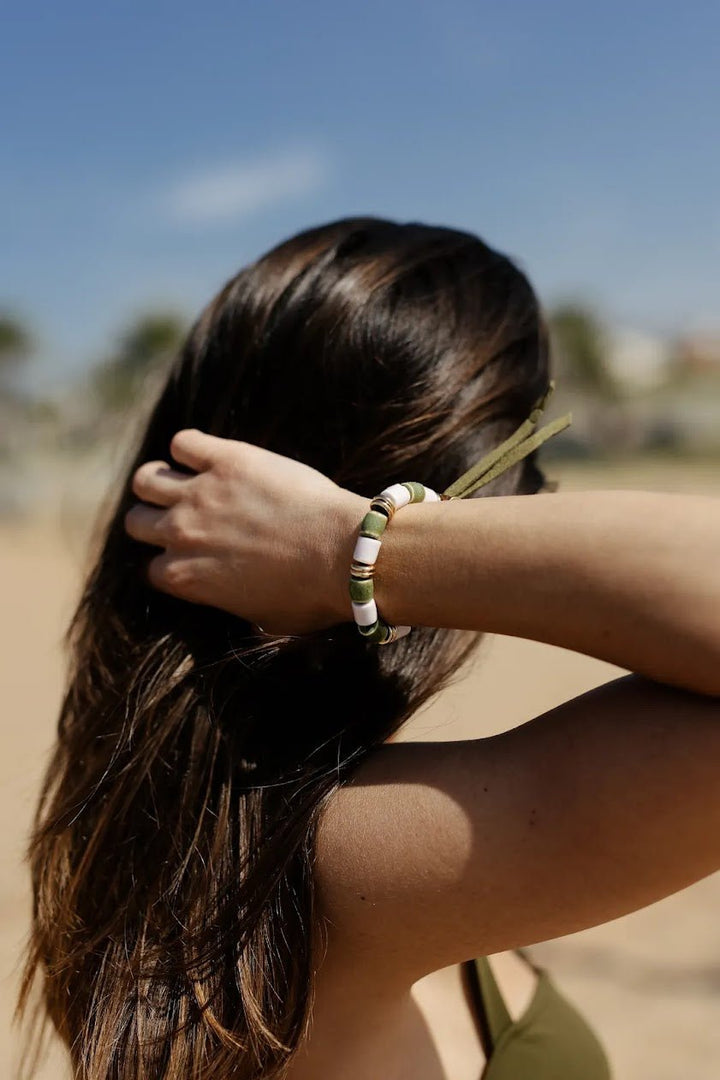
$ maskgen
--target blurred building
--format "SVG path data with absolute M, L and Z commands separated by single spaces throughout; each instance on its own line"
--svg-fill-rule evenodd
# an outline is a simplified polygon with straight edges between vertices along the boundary
M 671 374 L 674 360 L 674 350 L 670 342 L 660 337 L 627 328 L 619 328 L 606 333 L 606 362 L 615 381 L 624 391 L 633 392 L 653 389 L 663 384 Z
M 602 333 L 603 364 L 611 381 L 596 380 L 596 386 L 579 385 L 561 349 L 556 352 L 555 372 L 558 385 L 552 415 L 572 410 L 573 422 L 558 446 L 548 452 L 571 456 L 601 456 L 652 451 L 720 454 L 720 334 L 688 335 L 675 340 L 624 328 L 616 328 Z
M 675 344 L 675 361 L 678 368 L 685 371 L 694 373 L 715 372 L 720 372 L 720 333 L 690 334 L 680 338 Z

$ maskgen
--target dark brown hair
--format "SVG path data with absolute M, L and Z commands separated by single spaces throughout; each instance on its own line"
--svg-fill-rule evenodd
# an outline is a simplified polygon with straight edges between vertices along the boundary
M 147 552 L 124 533 L 123 517 L 131 502 L 130 477 L 138 463 L 167 456 L 171 435 L 186 426 L 259 444 L 307 463 L 368 498 L 391 481 L 416 478 L 440 490 L 521 423 L 548 384 L 547 334 L 529 281 L 511 261 L 470 234 L 444 228 L 359 217 L 310 229 L 279 245 L 228 282 L 195 323 L 156 404 L 69 630 L 70 674 L 30 849 L 35 910 L 20 1010 L 25 1009 L 37 974 L 42 993 L 41 1016 L 50 1019 L 69 1049 L 75 1076 L 84 1080 L 254 1080 L 281 1076 L 307 1027 L 312 990 L 313 844 L 318 814 L 353 769 L 447 681 L 478 642 L 477 635 L 422 627 L 387 649 L 366 644 L 350 623 L 298 640 L 259 641 L 249 623 L 151 591 L 141 575 Z M 480 491 L 485 495 L 535 492 L 543 482 L 533 454 Z

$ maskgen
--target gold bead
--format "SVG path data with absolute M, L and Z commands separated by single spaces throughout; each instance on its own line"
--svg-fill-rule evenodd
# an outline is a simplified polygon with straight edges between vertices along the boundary
M 371 501 L 371 509 L 378 509 L 386 511 L 389 523 L 397 510 L 393 502 L 385 496 L 380 495 L 375 497 Z
M 351 564 L 351 576 L 364 580 L 372 578 L 374 574 L 374 565 L 367 565 L 353 561 Z

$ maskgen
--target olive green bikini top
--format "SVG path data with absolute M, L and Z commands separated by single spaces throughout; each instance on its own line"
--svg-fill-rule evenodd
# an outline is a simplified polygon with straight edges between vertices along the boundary
M 555 987 L 545 970 L 534 965 L 538 980 L 529 1006 L 516 1021 L 511 1018 L 486 957 L 462 965 L 475 1005 L 476 1021 L 487 1062 L 479 1080 L 610 1080 L 611 1075 L 607 1058 L 597 1038 L 580 1014 Z M 545 394 L 536 402 L 530 415 L 510 437 L 486 455 L 443 492 L 443 498 L 466 498 L 572 423 L 569 413 L 536 431 L 536 426 L 556 383 L 551 380 Z
M 610 1080 L 611 1074 L 606 1056 L 595 1035 L 580 1014 L 564 997 L 554 985 L 545 970 L 534 965 L 538 980 L 530 1004 L 517 1020 L 511 1018 L 487 959 L 479 958 L 463 965 L 476 1010 L 476 1020 L 487 1062 L 479 1080 Z
M 475 1005 L 476 1020 L 487 1063 L 479 1080 L 610 1080 L 611 1075 L 607 1058 L 595 1035 L 579 1013 L 554 986 L 546 971 L 534 965 L 538 980 L 529 1006 L 516 1021 L 511 1018 L 486 957 L 462 965 Z M 505 441 L 486 455 L 443 492 L 443 498 L 465 498 L 506 470 L 572 422 L 569 413 L 536 431 L 536 425 L 555 386 L 554 381 L 550 381 L 547 391 L 536 403 L 528 419 Z

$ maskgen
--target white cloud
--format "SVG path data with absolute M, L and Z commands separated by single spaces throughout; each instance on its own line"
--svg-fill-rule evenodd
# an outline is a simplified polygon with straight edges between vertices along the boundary
M 209 224 L 235 222 L 272 205 L 292 200 L 312 193 L 324 187 L 330 173 L 330 164 L 326 157 L 317 151 L 309 148 L 295 148 L 244 161 L 219 165 L 179 181 L 170 190 L 163 203 L 172 219 L 185 224 Z

